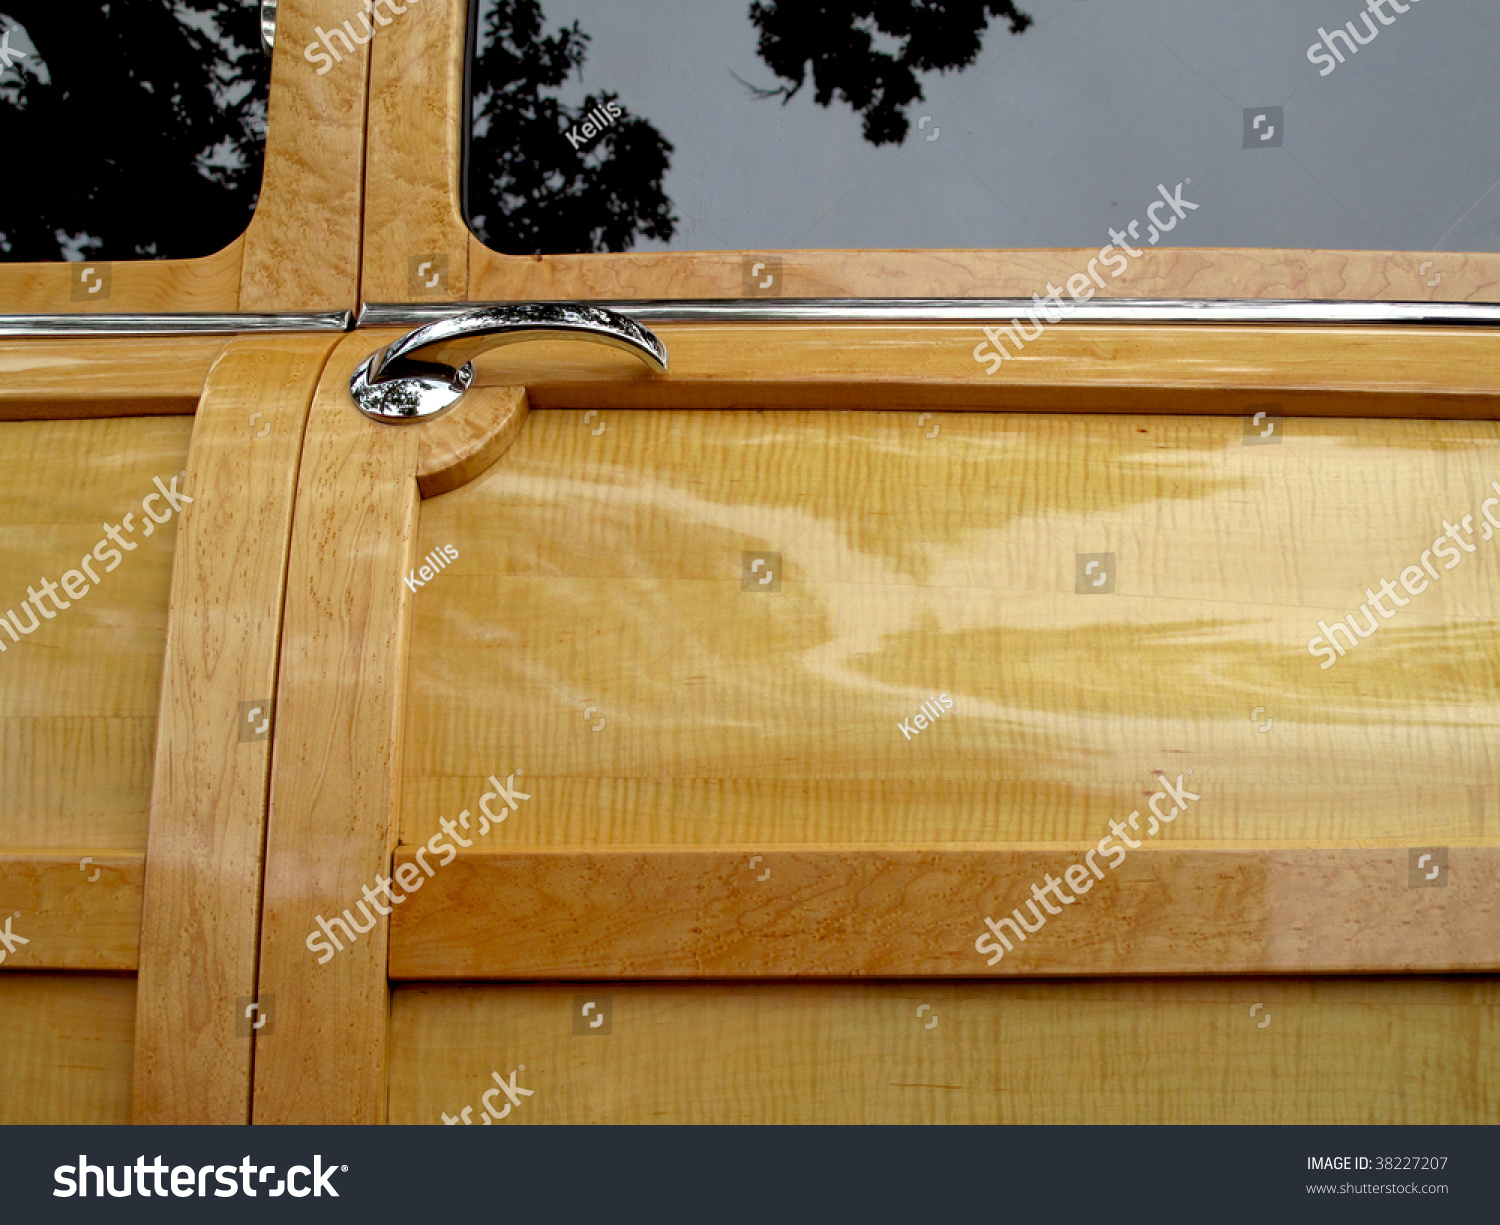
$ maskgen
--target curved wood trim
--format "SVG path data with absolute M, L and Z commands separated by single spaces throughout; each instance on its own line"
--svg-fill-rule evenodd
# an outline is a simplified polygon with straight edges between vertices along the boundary
M 140 311 L 282 311 L 352 309 L 357 305 L 365 93 L 369 56 L 365 48 L 320 76 L 302 53 L 320 28 L 336 28 L 360 10 L 346 0 L 280 0 L 276 51 L 273 59 L 263 177 L 259 201 L 246 232 L 219 251 L 200 258 L 114 261 L 108 300 L 72 301 L 72 265 L 64 262 L 0 263 L 0 299 L 7 313 L 78 313 Z
M 309 404 L 325 359 L 340 336 L 307 335 L 232 339 L 209 374 L 188 452 L 186 489 L 191 498 L 178 527 L 161 690 L 141 926 L 133 1095 L 135 1122 L 243 1124 L 249 1120 L 251 1040 L 237 1032 L 239 999 L 254 997 L 270 740 L 241 740 L 242 704 L 274 699 L 282 601 L 298 462 Z
M 1085 270 L 1099 249 L 717 251 L 670 253 L 510 256 L 489 249 L 470 233 L 461 212 L 463 86 L 467 5 L 423 5 L 377 36 L 372 68 L 367 214 L 370 218 L 364 253 L 363 300 L 390 302 L 419 300 L 702 299 L 743 297 L 743 258 L 781 257 L 783 270 L 780 291 L 786 297 L 1028 297 Z M 1267 298 L 1500 302 L 1500 254 L 1225 248 L 1149 248 L 1118 283 L 1110 281 L 1104 293 L 1120 297 Z M 429 291 L 411 285 L 411 260 L 441 253 L 449 260 L 446 283 Z M 1430 258 L 1442 269 L 1441 293 L 1428 286 L 1420 266 Z
M 422 498 L 430 498 L 457 489 L 479 476 L 502 456 L 519 434 L 530 408 L 524 387 L 496 389 L 460 405 L 421 431 L 416 479 Z

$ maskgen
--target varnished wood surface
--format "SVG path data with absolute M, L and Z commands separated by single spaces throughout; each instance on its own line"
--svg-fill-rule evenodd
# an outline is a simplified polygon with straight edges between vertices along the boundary
M 1100 249 L 941 250 L 850 250 L 724 251 L 527 256 L 508 256 L 490 249 L 469 235 L 469 300 L 639 299 L 715 299 L 744 297 L 745 261 L 780 258 L 782 297 L 954 297 L 1029 298 L 1085 270 Z M 1500 254 L 1480 253 L 1220 248 L 1146 249 L 1123 278 L 1108 282 L 1097 298 L 1277 299 L 1500 302 Z M 1444 270 L 1440 291 L 1428 287 L 1431 273 L 1418 273 L 1424 261 L 1438 262 Z
M 215 363 L 195 419 L 186 480 L 195 502 L 184 510 L 173 577 L 152 792 L 135 1050 L 134 1116 L 137 1123 L 246 1123 L 250 1116 L 250 1040 L 236 1031 L 243 1000 L 255 998 L 265 820 L 272 740 L 244 739 L 245 707 L 259 702 L 273 722 L 281 611 L 296 480 L 308 408 L 325 358 L 339 338 L 313 335 L 234 339 Z
M 1161 839 L 1357 845 L 1369 840 L 1463 841 L 1498 837 L 1494 767 L 1500 541 L 1482 542 L 1370 639 L 1326 671 L 1305 647 L 1320 621 L 1359 607 L 1366 587 L 1415 560 L 1452 519 L 1477 512 L 1500 473 L 1500 424 L 1299 418 L 1280 445 L 1246 445 L 1239 419 L 1000 414 L 608 412 L 533 411 L 506 457 L 466 488 L 423 503 L 417 554 L 452 543 L 461 556 L 416 595 L 401 834 L 412 845 L 436 833 L 439 814 L 476 809 L 486 776 L 521 769 L 536 797 L 488 837 L 493 846 L 1093 841 L 1156 789 L 1155 771 L 1187 771 L 1203 799 Z M 1076 594 L 1077 554 L 1116 553 L 1115 593 Z M 781 553 L 780 592 L 742 591 L 743 552 Z M 899 729 L 929 694 L 949 693 L 956 706 L 914 740 Z
M 125 1124 L 131 1122 L 131 1054 L 136 985 L 133 975 L 53 974 L 0 974 L 0 1125 L 77 1124 Z
M 422 497 L 430 498 L 463 486 L 487 470 L 505 453 L 519 435 L 529 408 L 524 388 L 514 388 L 475 397 L 462 414 L 447 413 L 421 431 L 416 478 Z
M 161 338 L 64 338 L 58 339 L 0 338 L 0 421 L 32 419 L 193 414 L 210 367 L 227 341 L 223 336 Z
M 531 1091 L 502 1123 L 766 1123 L 1493 1124 L 1500 1120 L 1500 984 L 1494 979 L 1373 979 L 1330 980 L 1151 980 L 1128 982 L 679 985 L 569 983 L 543 986 L 401 986 L 392 993 L 390 1122 L 442 1124 L 444 1115 L 478 1122 L 493 1073 Z M 573 1015 L 583 1002 L 608 1000 L 610 1033 L 574 1034 Z M 498 1113 L 507 1099 L 497 1092 L 489 1101 Z
M 670 371 L 656 375 L 625 353 L 569 342 L 538 342 L 491 351 L 475 361 L 479 386 L 525 385 L 533 407 L 858 410 L 903 409 L 1245 415 L 1273 401 L 1288 415 L 1496 419 L 1500 412 L 1500 337 L 1483 329 L 1432 328 L 1058 325 L 995 370 L 974 358 L 976 348 L 991 351 L 980 323 L 856 325 L 663 325 L 653 328 L 670 350 Z
M 5 763 L 5 792 L 0 804 L 0 848 L 141 851 L 145 846 L 160 681 L 177 518 L 145 535 L 140 525 L 142 498 L 154 492 L 153 477 L 169 482 L 185 468 L 192 417 L 0 422 L 0 613 L 15 609 L 43 576 L 56 583 L 104 538 L 103 524 L 122 526 L 124 513 L 135 515 L 134 548 L 111 572 L 95 561 L 100 583 L 15 643 L 3 635 L 6 650 L 0 654 L 0 760 Z
M 110 296 L 96 300 L 73 300 L 74 265 L 65 261 L 0 263 L 0 300 L 4 313 L 68 314 L 165 311 L 182 312 L 216 312 L 237 310 L 244 241 L 243 234 L 217 252 L 198 258 L 157 260 L 149 259 L 112 261 Z
M 372 68 L 364 286 L 365 301 L 735 298 L 743 295 L 744 259 L 780 256 L 783 297 L 1029 297 L 1084 270 L 1099 249 L 726 251 L 520 256 L 495 253 L 467 231 L 460 208 L 463 60 L 468 17 L 463 4 L 417 6 L 375 37 Z M 1147 249 L 1125 277 L 1109 283 L 1100 296 L 1213 298 L 1500 301 L 1500 254 L 1213 248 Z M 418 292 L 410 287 L 410 260 L 445 254 L 450 269 L 445 286 Z M 1431 288 L 1423 260 L 1437 261 L 1442 267 L 1441 289 Z
M 361 292 L 363 301 L 465 301 L 471 238 L 460 209 L 461 183 L 464 40 L 469 14 L 464 3 L 409 5 L 397 23 L 378 32 L 372 44 Z M 447 264 L 436 285 L 428 286 L 440 259 Z M 414 269 L 426 260 L 435 267 L 417 278 Z
M 987 916 L 1009 915 L 1049 873 L 1058 878 L 1090 848 L 1036 849 L 741 848 L 735 851 L 465 852 L 393 911 L 389 973 L 396 979 L 624 978 L 1026 974 L 1148 974 L 1500 970 L 1500 846 L 1499 842 L 1485 847 L 1448 847 L 1450 888 L 1410 889 L 1406 847 L 1355 850 L 1179 848 L 1141 852 L 1069 904 L 1041 930 L 991 965 L 975 946 Z M 419 865 L 411 848 L 400 848 L 395 862 Z
M 31 852 L 8 850 L 0 853 L 0 924 L 11 917 L 13 934 L 28 941 L 6 955 L 0 974 L 40 970 L 134 971 L 138 963 L 145 858 L 138 852 L 113 852 L 92 850 Z
M 358 309 L 369 45 L 357 46 L 322 75 L 304 53 L 308 44 L 319 43 L 319 30 L 340 30 L 346 20 L 363 33 L 359 9 L 340 0 L 279 0 L 269 102 L 265 161 L 260 198 L 244 237 L 244 252 L 236 302 L 237 310 L 274 312 Z
M 331 358 L 311 408 L 298 480 L 283 620 L 260 944 L 259 991 L 277 998 L 278 1032 L 256 1043 L 253 1121 L 265 1123 L 383 1122 L 385 1116 L 386 934 L 383 922 L 322 965 L 307 943 L 318 915 L 338 917 L 389 866 L 400 743 L 408 616 L 402 577 L 414 562 L 420 425 L 379 423 L 359 414 L 348 394 L 348 375 L 372 348 L 366 336 L 343 340 Z
M 1004 964 L 1006 973 L 1492 967 L 1497 956 L 1494 852 L 1500 841 L 1495 761 L 1500 541 L 1483 542 L 1369 640 L 1325 671 L 1306 643 L 1421 554 L 1449 521 L 1478 513 L 1500 471 L 1500 427 L 1493 423 L 1288 419 L 1281 444 L 1246 445 L 1244 421 L 1202 417 L 875 413 L 604 412 L 534 410 L 505 458 L 467 487 L 422 504 L 417 554 L 451 545 L 460 556 L 416 595 L 401 796 L 403 858 L 515 771 L 530 799 L 477 843 L 478 852 L 395 920 L 395 974 L 989 973 L 973 944 L 985 919 L 1026 903 L 1037 842 L 1065 849 L 1071 863 L 1179 773 L 1201 798 L 1130 861 L 1138 883 L 1074 909 L 1075 946 L 1054 927 Z M 1408 889 L 1407 848 L 1447 846 L 1473 894 Z M 1077 554 L 1114 553 L 1115 593 L 1077 594 Z M 780 553 L 780 591 L 742 591 L 743 554 Z M 913 740 L 900 727 L 937 693 L 955 705 Z M 1209 941 L 1184 915 L 1219 925 Z M 759 886 L 780 851 L 787 866 Z

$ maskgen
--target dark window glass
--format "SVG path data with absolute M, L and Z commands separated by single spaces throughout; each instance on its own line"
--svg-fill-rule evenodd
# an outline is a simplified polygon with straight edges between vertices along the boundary
M 1101 247 L 1113 227 L 1129 243 L 1189 246 L 1500 251 L 1500 8 L 1490 0 L 1013 0 L 482 0 L 475 0 L 466 210 L 473 230 L 496 250 L 519 254 L 629 250 Z
M 197 257 L 212 253 L 243 232 L 255 208 L 263 160 L 270 61 L 260 47 L 259 5 L 237 0 L 0 0 L 0 156 L 5 160 L 0 195 L 0 259 L 15 261 Z

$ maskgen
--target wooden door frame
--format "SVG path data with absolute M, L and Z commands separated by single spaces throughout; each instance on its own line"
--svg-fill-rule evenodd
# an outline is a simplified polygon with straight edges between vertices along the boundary
M 1445 329 L 1059 327 L 1033 363 L 1006 365 L 993 379 L 972 359 L 973 329 L 948 325 L 809 327 L 683 325 L 658 329 L 672 354 L 671 373 L 655 376 L 590 347 L 538 342 L 479 359 L 476 393 L 431 423 L 388 425 L 362 417 L 347 392 L 353 367 L 399 331 L 364 329 L 344 339 L 329 361 L 309 419 L 291 547 L 267 847 L 259 990 L 278 999 L 278 1032 L 256 1044 L 254 1117 L 256 1122 L 383 1122 L 390 979 L 611 977 L 972 976 L 986 973 L 971 948 L 980 905 L 1007 882 L 1036 879 L 1076 857 L 1068 848 L 1036 846 L 748 848 L 780 856 L 775 888 L 794 891 L 814 878 L 826 893 L 801 926 L 735 936 L 732 877 L 743 876 L 744 848 L 577 848 L 469 853 L 349 947 L 318 958 L 316 921 L 358 904 L 363 888 L 415 861 L 415 847 L 396 852 L 411 598 L 400 577 L 413 566 L 420 499 L 458 487 L 504 455 L 531 407 L 977 409 L 1241 413 L 1247 398 L 1281 393 L 1328 415 L 1494 418 L 1500 410 L 1500 373 L 1490 335 Z M 1141 869 L 1192 904 L 1131 915 L 1130 948 L 1098 937 L 1121 917 L 1117 907 L 1092 907 L 1068 940 L 1004 962 L 998 973 L 1025 975 L 1500 970 L 1500 949 L 1490 936 L 1500 905 L 1500 847 L 1483 841 L 1449 850 L 1472 865 L 1471 883 L 1414 926 L 1413 893 L 1390 886 L 1403 848 L 1381 845 L 1313 848 L 1175 844 L 1150 852 Z M 677 918 L 652 926 L 631 922 L 686 891 L 705 900 L 693 931 Z M 577 940 L 541 934 L 539 903 L 566 912 Z M 918 884 L 931 905 L 915 916 L 904 904 L 906 889 Z M 1328 885 L 1357 879 L 1370 886 L 1356 896 Z M 473 939 L 475 928 L 504 930 L 507 939 Z M 1316 938 L 1288 943 L 1289 934 L 1312 926 Z

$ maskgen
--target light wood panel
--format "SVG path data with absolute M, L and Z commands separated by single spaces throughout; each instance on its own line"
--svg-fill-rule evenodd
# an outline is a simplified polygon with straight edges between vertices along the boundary
M 981 325 L 917 324 L 873 325 L 663 325 L 653 328 L 670 350 L 671 369 L 655 376 L 625 354 L 597 347 L 540 341 L 483 355 L 475 362 L 478 386 L 525 385 L 533 407 L 869 410 L 991 410 L 1109 413 L 1137 412 L 1245 415 L 1274 401 L 1286 415 L 1469 418 L 1500 417 L 1500 337 L 1484 330 L 1447 328 L 1131 326 L 1059 325 L 994 371 L 974 357 L 976 347 L 990 351 Z
M 0 421 L 84 417 L 164 415 L 189 415 L 194 412 L 210 367 L 227 340 L 222 336 L 160 338 L 74 338 L 64 339 L 0 338 Z
M 255 739 L 244 709 L 258 703 L 273 720 L 280 621 L 296 479 L 309 404 L 326 356 L 339 338 L 313 335 L 234 339 L 215 363 L 198 411 L 186 469 L 194 499 L 180 533 L 172 587 L 152 792 L 134 1078 L 135 1120 L 153 1123 L 245 1123 L 250 1115 L 250 1040 L 237 1031 L 242 999 L 255 997 L 262 866 L 271 738 Z
M 1500 964 L 1496 728 L 1500 589 L 1480 509 L 1500 504 L 1500 428 L 1496 423 L 1287 419 L 1280 444 L 1247 444 L 1244 422 L 1209 417 L 545 411 L 533 412 L 503 460 L 468 486 L 423 504 L 417 553 L 452 547 L 459 557 L 415 596 L 399 864 L 463 813 L 466 824 L 512 773 L 530 798 L 482 836 L 468 823 L 474 849 L 415 894 L 392 921 L 394 976 L 1079 973 L 1493 968 Z M 1144 843 L 1120 877 L 992 971 L 974 944 L 985 928 L 1137 812 Z M 1446 571 L 1361 650 L 1324 671 L 1307 644 L 1382 579 L 1398 575 L 1466 514 L 1481 554 Z M 1151 839 L 1144 831 L 1163 774 L 1203 797 Z M 1411 888 L 1409 851 L 1447 847 L 1451 874 L 1440 887 Z M 1079 554 L 1113 554 L 1114 594 L 1077 593 Z M 772 553 L 780 590 L 744 591 L 745 554 Z M 954 705 L 913 739 L 901 727 L 940 692 Z
M 1072 983 L 747 985 L 402 986 L 392 993 L 391 1122 L 441 1124 L 444 1117 L 483 1116 L 481 1095 L 495 1087 L 492 1072 L 527 1090 L 504 1123 L 734 1123 L 1493 1124 L 1500 1120 L 1500 984 L 1490 979 L 1204 980 Z M 608 998 L 610 1033 L 574 1035 L 575 1002 Z M 497 1093 L 489 1100 L 497 1112 L 508 1103 Z
M 368 74 L 368 49 L 361 47 L 321 76 L 303 53 L 318 28 L 335 29 L 360 12 L 343 0 L 281 0 L 268 106 L 268 127 L 259 201 L 246 233 L 217 252 L 195 259 L 114 260 L 108 299 L 74 302 L 70 263 L 0 263 L 0 301 L 8 313 L 54 313 L 286 311 L 353 309 L 357 306 L 365 94 Z
M 184 416 L 0 423 L 0 614 L 13 610 L 26 623 L 19 605 L 44 577 L 57 584 L 88 555 L 100 581 L 17 642 L 0 634 L 0 759 L 7 763 L 0 817 L 0 848 L 144 850 L 153 752 L 177 518 L 145 534 L 142 504 L 159 476 L 169 485 L 185 467 L 192 419 Z M 135 548 L 117 548 L 113 571 L 104 526 L 113 525 Z M 103 540 L 102 556 L 91 552 Z
M 1500 970 L 1500 848 L 1497 844 L 1447 848 L 1450 888 L 1410 888 L 1407 847 L 1361 850 L 1161 848 L 1137 856 L 1072 900 L 1028 939 L 1012 925 L 1003 931 L 1016 947 L 1003 954 L 984 923 L 1020 909 L 1030 927 L 1029 888 L 1082 863 L 1091 844 L 1065 849 L 971 847 L 960 850 L 915 850 L 745 847 L 732 852 L 603 850 L 577 853 L 465 852 L 394 910 L 389 971 L 394 979 L 642 978 L 792 976 L 919 976 L 1147 974 Z M 421 873 L 413 849 L 402 847 L 395 860 Z
M 0 1125 L 71 1124 L 75 1123 L 124 1124 L 130 1122 L 132 1025 L 137 990 L 133 975 L 0 974 Z
M 376 37 L 371 84 L 370 155 L 363 293 L 366 301 L 407 301 L 419 297 L 476 301 L 497 300 L 735 298 L 743 295 L 743 258 L 780 256 L 784 297 L 1024 297 L 1085 269 L 1098 250 L 821 250 L 510 256 L 491 251 L 468 232 L 459 205 L 466 6 L 431 4 L 415 7 Z M 1500 301 L 1500 256 L 1492 253 L 1323 251 L 1284 249 L 1146 249 L 1125 278 L 1109 284 L 1100 296 L 1214 298 Z M 449 257 L 449 284 L 428 294 L 412 290 L 409 261 L 435 252 Z M 1442 264 L 1441 294 L 1429 287 L 1421 263 L 1428 258 Z
M 1500 543 L 1480 540 L 1480 506 L 1500 476 L 1500 424 L 1296 419 L 1280 445 L 1245 445 L 1244 423 L 1213 418 L 991 414 L 614 412 L 538 411 L 501 462 L 465 488 L 423 504 L 417 554 L 452 544 L 460 557 L 416 595 L 402 835 L 413 846 L 438 832 L 438 814 L 477 809 L 487 776 L 521 769 L 538 796 L 488 837 L 494 846 L 611 846 L 1092 842 L 1157 789 L 1156 771 L 1185 772 L 1204 799 L 1162 839 L 1358 845 L 1368 840 L 1468 841 L 1499 837 L 1494 753 Z M 1360 648 L 1325 671 L 1306 645 L 1385 576 L 1396 576 L 1462 515 L 1473 516 L 1477 551 L 1430 586 Z M 1116 553 L 1115 593 L 1077 594 L 1078 554 Z M 780 592 L 742 591 L 745 552 L 781 553 Z M 956 705 L 914 740 L 899 729 L 936 692 Z
M 138 963 L 145 858 L 139 852 L 53 851 L 40 852 L 0 851 L 0 925 L 9 917 L 13 922 L 12 932 L 28 942 L 8 954 L 0 972 L 52 969 L 75 970 L 135 971 Z

